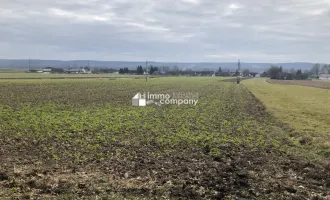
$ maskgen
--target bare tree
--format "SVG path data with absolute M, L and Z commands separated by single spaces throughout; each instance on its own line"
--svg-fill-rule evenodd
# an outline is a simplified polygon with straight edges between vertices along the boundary
M 242 75 L 246 77 L 249 76 L 250 72 L 249 69 L 244 69 L 242 73 L 244 74 Z
M 296 72 L 297 71 L 293 68 L 291 68 L 290 70 L 289 68 L 289 73 L 295 74 Z
M 320 68 L 321 70 L 321 66 L 318 62 L 317 64 L 314 64 L 311 71 L 318 76 L 319 76 Z
M 325 65 L 327 64 L 323 65 L 321 69 L 321 73 L 330 73 L 330 65 Z

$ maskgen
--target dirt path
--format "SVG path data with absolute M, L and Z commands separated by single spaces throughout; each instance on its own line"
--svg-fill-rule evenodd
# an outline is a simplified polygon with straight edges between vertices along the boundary
M 236 82 L 237 80 L 236 76 L 235 78 L 227 79 L 221 81 L 225 82 Z M 240 81 L 246 80 L 251 78 L 245 77 L 244 78 L 240 78 Z

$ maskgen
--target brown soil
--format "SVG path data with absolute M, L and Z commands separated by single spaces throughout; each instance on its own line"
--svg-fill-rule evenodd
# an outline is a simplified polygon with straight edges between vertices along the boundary
M 289 156 L 284 153 L 275 151 L 271 149 L 261 151 L 257 150 L 242 149 L 236 153 L 232 153 L 229 146 L 220 147 L 224 156 L 218 157 L 210 157 L 206 148 L 204 152 L 193 149 L 182 147 L 166 155 L 156 143 L 152 146 L 142 147 L 112 146 L 106 151 L 113 152 L 123 148 L 136 151 L 136 155 L 132 158 L 114 157 L 107 161 L 86 165 L 67 166 L 63 163 L 56 163 L 46 166 L 39 162 L 36 156 L 17 154 L 15 166 L 2 164 L 0 169 L 0 188 L 19 191 L 23 195 L 16 198 L 21 199 L 28 199 L 32 197 L 40 197 L 68 195 L 72 195 L 76 198 L 99 196 L 107 197 L 116 194 L 124 196 L 153 197 L 167 196 L 171 198 L 192 199 L 222 199 L 226 197 L 238 197 L 242 198 L 264 196 L 280 199 L 327 199 L 330 187 L 330 165 L 313 163 Z M 154 157 L 153 153 L 160 153 L 161 157 Z M 1 158 L 6 157 L 1 153 Z M 6 153 L 8 149 L 3 149 Z
M 267 79 L 268 84 L 269 83 L 276 84 L 296 85 L 299 85 L 311 87 L 321 88 L 326 89 L 330 89 L 330 82 L 315 81 L 309 80 L 281 80 Z

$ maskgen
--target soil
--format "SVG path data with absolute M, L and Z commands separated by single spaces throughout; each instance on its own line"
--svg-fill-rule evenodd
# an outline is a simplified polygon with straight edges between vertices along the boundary
M 23 194 L 19 199 L 31 193 L 36 197 L 55 196 L 65 194 L 74 194 L 78 197 L 105 196 L 119 194 L 125 196 L 154 197 L 167 196 L 171 198 L 192 199 L 222 199 L 226 197 L 238 197 L 243 198 L 263 196 L 272 197 L 276 199 L 309 199 L 313 197 L 317 199 L 328 199 L 330 184 L 330 165 L 313 163 L 289 156 L 284 153 L 269 149 L 265 151 L 242 149 L 236 153 L 232 153 L 228 147 L 222 147 L 223 157 L 211 157 L 194 149 L 182 148 L 176 149 L 169 155 L 154 158 L 151 154 L 157 152 L 164 155 L 161 149 L 156 144 L 153 146 L 129 148 L 136 151 L 135 157 L 130 159 L 118 158 L 113 158 L 104 162 L 97 163 L 86 166 L 67 166 L 63 163 L 59 163 L 41 167 L 37 157 L 27 156 L 23 159 L 22 155 L 18 155 L 26 168 L 16 168 L 2 164 L 0 175 L 0 187 L 6 189 L 14 188 Z M 129 147 L 117 146 L 112 146 L 109 151 Z
M 237 82 L 237 78 L 232 78 L 230 79 L 221 80 L 224 82 Z M 246 80 L 251 78 L 247 77 L 243 77 L 245 78 L 240 78 L 240 81 Z

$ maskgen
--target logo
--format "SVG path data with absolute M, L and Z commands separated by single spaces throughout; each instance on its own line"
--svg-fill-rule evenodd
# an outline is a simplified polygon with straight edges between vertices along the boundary
M 159 105 L 157 106 L 168 105 L 179 105 L 177 106 L 184 105 L 196 105 L 198 102 L 198 93 L 194 92 L 186 92 L 188 93 L 182 92 L 173 92 L 171 96 L 171 94 L 155 94 L 147 92 L 148 93 L 142 93 L 138 92 L 132 99 L 132 105 L 135 106 L 146 106 L 152 104 Z

